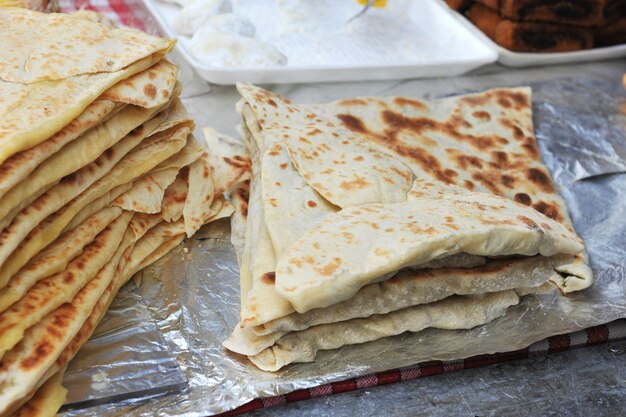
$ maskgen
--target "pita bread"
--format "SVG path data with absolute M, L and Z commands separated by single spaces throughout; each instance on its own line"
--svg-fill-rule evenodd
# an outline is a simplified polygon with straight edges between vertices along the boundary
M 109 296 L 116 284 L 118 266 L 122 257 L 132 243 L 132 232 L 128 231 L 124 236 L 113 257 L 76 295 L 70 303 L 65 303 L 45 317 L 34 326 L 27 330 L 22 341 L 4 356 L 0 368 L 0 413 L 10 410 L 32 391 L 67 364 L 68 358 L 60 357 L 88 319 L 103 297 L 108 305 Z
M 126 212 L 118 217 L 85 248 L 80 255 L 74 258 L 63 271 L 38 282 L 18 301 L 0 315 L 0 357 L 8 350 L 15 346 L 22 337 L 26 329 L 37 323 L 44 317 L 64 303 L 70 302 L 74 297 L 113 257 L 124 235 L 125 231 L 132 216 L 131 212 Z
M 294 313 L 259 326 L 248 328 L 237 327 L 223 344 L 228 350 L 249 356 L 254 355 L 271 346 L 285 334 L 304 330 L 318 325 L 348 321 L 354 319 L 386 314 L 406 308 L 435 302 L 454 295 L 477 295 L 512 290 L 521 295 L 518 289 L 523 288 L 522 294 L 535 293 L 546 281 L 555 266 L 565 262 L 571 261 L 571 257 L 562 255 L 547 258 L 541 256 L 522 259 L 506 260 L 495 260 L 475 268 L 450 268 L 410 270 L 404 270 L 388 280 L 368 285 L 360 289 L 353 298 L 324 308 L 314 309 L 302 314 Z
M 209 155 L 206 150 L 199 158 L 189 166 L 187 195 L 183 207 L 183 216 L 186 234 L 189 238 L 202 226 L 211 215 L 212 206 L 215 195 L 215 185 L 211 176 L 211 167 L 209 163 Z
M 221 219 L 229 217 L 233 214 L 235 209 L 232 203 L 230 203 L 222 194 L 214 199 L 213 203 L 206 219 L 205 224 Z
M 163 200 L 160 216 L 167 222 L 173 222 L 177 221 L 182 217 L 184 204 L 185 203 L 188 190 L 188 169 L 186 167 L 180 170 L 175 181 L 166 189 Z
M 190 165 L 200 157 L 206 149 L 195 139 L 194 135 L 190 135 L 185 146 L 182 150 L 166 160 L 157 165 L 154 170 L 155 171 L 166 169 L 173 167 L 179 168 Z
M 231 196 L 232 203 L 234 207 L 234 212 L 231 218 L 231 242 L 233 246 L 237 260 L 241 270 L 244 265 L 242 259 L 245 243 L 245 237 L 248 214 L 248 205 L 250 190 L 250 180 L 245 181 L 237 184 L 232 191 Z
M 188 185 L 183 208 L 183 216 L 185 223 L 186 234 L 189 238 L 204 224 L 209 220 L 215 220 L 217 216 L 226 216 L 231 209 L 224 206 L 225 202 L 219 197 L 231 188 L 238 182 L 247 178 L 250 170 L 250 156 L 243 143 L 231 137 L 219 133 L 213 129 L 205 128 L 203 131 L 208 149 L 194 163 L 190 165 L 187 177 Z M 213 200 L 217 197 L 216 204 Z
M 152 253 L 148 256 L 143 259 L 142 261 L 134 270 L 138 271 L 146 268 L 166 255 L 172 250 L 180 244 L 185 238 L 186 234 L 181 234 L 170 238 L 163 243 Z
M 129 103 L 137 106 L 154 108 L 166 104 L 173 95 L 176 78 L 176 71 L 174 66 L 166 61 L 162 61 L 126 80 L 119 83 L 101 95 L 99 99 L 90 104 L 79 116 L 50 138 L 36 146 L 19 153 L 13 156 L 0 165 L 0 197 L 23 180 L 39 165 L 51 156 L 62 149 L 69 150 L 65 146 L 79 137 L 89 129 L 104 122 L 114 115 L 124 107 L 123 103 Z M 131 79 L 138 88 L 134 90 L 125 87 Z M 94 137 L 90 138 L 100 146 L 100 141 Z M 153 87 L 157 92 L 152 96 Z M 61 163 L 67 172 L 68 167 Z M 55 164 L 48 164 L 54 168 Z M 68 158 L 71 162 L 74 158 Z
M 65 401 L 67 393 L 67 390 L 62 386 L 63 374 L 62 370 L 47 380 L 37 391 L 31 399 L 17 411 L 13 415 L 13 417 L 54 417 Z
M 129 228 L 133 233 L 135 242 L 142 238 L 146 232 L 162 222 L 162 220 L 159 216 L 155 215 L 151 215 L 140 213 L 136 213 L 129 224 Z
M 64 146 L 78 137 L 84 132 L 96 125 L 106 120 L 118 111 L 122 109 L 124 106 L 109 100 L 96 100 L 87 107 L 83 112 L 60 131 L 40 144 L 24 151 L 17 153 L 0 165 L 0 197 L 26 177 L 40 164 L 51 155 L 58 151 Z
M 427 102 L 403 97 L 371 98 L 366 97 L 339 101 L 323 105 L 310 106 L 309 110 L 330 117 L 337 123 L 402 159 L 413 171 L 417 178 L 435 180 L 453 184 L 472 190 L 501 195 L 527 205 L 573 229 L 566 207 L 541 159 L 534 134 L 530 88 L 500 88 L 479 93 L 441 99 Z M 585 289 L 593 283 L 593 274 L 589 267 L 586 253 L 580 253 L 573 263 L 559 266 L 558 273 L 551 278 L 564 293 Z
M 115 295 L 124 283 L 131 277 L 133 270 L 138 270 L 142 268 L 138 265 L 148 265 L 163 256 L 179 244 L 184 238 L 184 233 L 171 239 L 163 244 L 152 253 L 144 257 L 145 253 L 140 254 L 130 247 L 127 248 L 118 264 L 115 276 L 98 301 L 78 332 L 74 336 L 70 343 L 65 347 L 58 357 L 47 370 L 42 378 L 35 385 L 36 387 L 52 375 L 56 373 L 62 372 L 62 368 L 72 359 L 80 348 L 90 337 L 98 324 L 104 316 Z M 38 333 L 30 337 L 44 334 Z M 22 350 L 23 355 L 28 350 Z M 134 258 L 131 254 L 135 253 Z M 32 340 L 30 345 L 34 344 Z
M 294 311 L 291 305 L 275 291 L 274 282 L 271 275 L 265 275 L 276 270 L 276 257 L 264 219 L 260 165 L 260 151 L 255 140 L 259 137 L 250 135 L 246 137 L 248 147 L 250 151 L 252 163 L 252 177 L 250 183 L 249 219 L 246 229 L 244 250 L 242 256 L 242 265 L 240 269 L 241 285 L 241 303 L 240 322 L 243 327 L 257 325 L 289 314 Z
M 119 196 L 132 188 L 132 183 L 130 182 L 113 188 L 112 190 L 104 194 L 87 205 L 77 213 L 71 221 L 62 231 L 64 233 L 77 227 L 81 224 L 88 218 L 94 214 L 107 207 Z
M 135 130 L 117 143 L 95 161 L 66 177 L 57 185 L 41 196 L 31 205 L 22 211 L 0 235 L 0 266 L 4 263 L 9 256 L 32 230 L 48 216 L 67 204 L 74 198 L 86 190 L 111 170 L 130 150 L 139 145 L 142 141 L 159 123 L 159 118 L 154 118 L 144 123 L 141 128 Z M 13 270 L 11 274 L 0 274 L 0 288 L 4 286 L 11 275 L 18 270 Z M 10 261 L 17 262 L 15 257 Z M 130 156 L 124 160 L 133 159 Z M 24 263 L 29 259 L 22 259 Z
M 92 214 L 107 206 L 123 194 L 132 188 L 132 183 L 126 183 L 116 187 L 95 200 L 79 211 L 74 218 L 63 230 L 66 231 L 74 228 Z M 165 110 L 167 117 L 157 128 L 152 131 L 151 135 L 170 129 L 176 126 L 192 126 L 192 121 L 177 97 L 170 106 Z M 187 160 L 198 154 L 198 152 L 193 145 L 189 146 L 189 139 L 186 146 L 178 153 L 184 153 L 185 157 L 179 158 L 180 164 Z M 134 191 L 141 194 L 140 187 Z M 178 94 L 175 88 L 174 97 Z M 173 167 L 178 165 L 170 164 Z
M 14 276 L 10 280 L 6 286 L 0 292 L 0 312 L 4 311 L 11 305 L 23 297 L 30 288 L 37 282 L 42 279 L 63 271 L 66 267 L 69 261 L 80 255 L 86 245 L 93 241 L 111 222 L 121 215 L 122 210 L 116 207 L 109 207 L 101 210 L 90 217 L 74 229 L 67 232 L 61 236 L 36 256 Z
M 188 183 L 185 184 L 185 195 L 181 197 L 179 202 L 171 199 L 171 194 L 166 199 L 165 192 L 174 182 L 179 175 L 180 170 L 184 168 L 188 172 L 187 164 L 196 164 L 198 159 L 202 157 L 204 150 L 194 138 L 190 136 L 184 148 L 168 160 L 164 161 L 143 177 L 135 182 L 130 190 L 116 199 L 113 204 L 133 211 L 151 214 L 160 213 L 166 205 L 176 204 L 171 210 L 179 210 L 182 215 L 183 206 L 198 205 L 194 210 L 209 210 L 213 196 L 212 189 L 212 183 L 201 176 L 193 179 L 195 190 L 195 200 L 187 194 Z M 185 181 L 188 182 L 188 176 L 185 174 Z
M 156 260 L 155 258 L 152 262 L 144 262 L 151 254 L 158 250 L 161 246 L 174 239 L 178 241 L 172 248 L 184 239 L 184 222 L 181 220 L 173 223 L 162 222 L 152 228 L 136 243 L 124 268 L 124 275 L 131 276 L 138 271 Z M 162 253 L 159 257 L 164 256 L 169 250 L 163 254 L 161 250 L 157 253 Z M 182 239 L 178 240 L 182 234 Z M 170 245 L 165 246 L 170 248 Z
M 519 299 L 514 291 L 505 291 L 501 292 L 469 296 L 453 296 L 434 303 L 410 307 L 387 314 L 373 316 L 366 319 L 359 319 L 316 326 L 303 331 L 287 334 L 277 341 L 275 345 L 249 358 L 259 368 L 266 371 L 276 371 L 288 364 L 296 362 L 312 362 L 319 350 L 331 350 L 346 345 L 363 343 L 407 332 L 417 332 L 430 327 L 448 330 L 469 329 L 489 322 L 505 314 L 507 308 L 518 303 Z
M 284 145 L 294 166 L 314 189 L 329 202 L 339 207 L 345 207 L 369 203 L 383 203 L 404 201 L 413 181 L 413 172 L 398 159 L 392 158 L 360 137 L 326 119 L 305 111 L 285 99 L 266 90 L 253 86 L 239 83 L 236 87 L 245 101 L 243 112 L 248 108 L 254 115 L 254 121 L 259 124 L 264 135 L 256 140 L 278 140 Z M 259 147 L 262 153 L 270 143 L 259 143 Z
M 154 37 L 131 29 L 116 29 L 63 14 L 45 14 L 23 9 L 0 9 L 0 43 L 4 45 L 0 68 L 0 112 L 3 116 L 0 126 L 0 164 L 16 153 L 32 147 L 42 142 L 63 128 L 106 90 L 118 82 L 147 68 L 159 61 L 174 46 L 174 41 Z
M 160 213 L 164 194 L 167 187 L 174 182 L 179 171 L 176 167 L 154 172 L 150 172 L 138 180 L 133 182 L 132 187 L 113 201 L 112 205 L 117 206 L 125 210 L 143 213 Z
M 419 159 L 421 150 L 409 147 L 396 149 L 388 143 L 379 143 L 365 136 L 375 146 L 385 145 L 388 159 L 414 159 L 409 165 L 418 177 L 432 181 L 416 180 L 401 201 L 393 203 L 363 204 L 347 207 L 334 204 L 312 180 L 313 176 L 301 167 L 287 144 L 289 138 L 279 136 L 280 129 L 302 125 L 302 114 L 329 127 L 336 140 L 351 138 L 330 126 L 344 124 L 347 119 L 338 117 L 332 106 L 295 106 L 277 96 L 256 91 L 245 96 L 238 108 L 243 118 L 241 134 L 252 155 L 253 165 L 248 206 L 235 199 L 236 210 L 232 220 L 233 240 L 241 270 L 242 311 L 240 325 L 223 344 L 229 349 L 247 355 L 261 368 L 274 370 L 294 361 L 311 361 L 320 347 L 314 329 L 337 325 L 338 331 L 329 333 L 327 340 L 336 339 L 338 345 L 364 342 L 370 339 L 353 340 L 341 333 L 352 333 L 351 326 L 365 326 L 381 317 L 392 317 L 402 311 L 453 299 L 455 294 L 480 295 L 514 290 L 526 294 L 543 290 L 547 280 L 573 260 L 583 249 L 582 242 L 571 228 L 522 204 L 492 194 L 474 193 L 463 188 L 446 186 L 444 179 L 413 169 L 416 162 L 432 168 L 438 160 L 422 152 L 429 161 Z M 469 147 L 498 141 L 497 136 L 482 140 L 476 133 L 460 139 L 461 145 Z M 438 133 L 445 137 L 463 118 L 457 113 Z M 415 134 L 413 146 L 435 146 L 438 138 L 429 139 Z M 376 338 L 396 334 L 393 322 L 387 329 L 379 328 Z M 431 171 L 453 178 L 458 175 L 444 164 L 442 169 Z M 526 140 L 517 145 L 520 153 L 532 153 L 532 148 Z M 388 124 L 382 132 L 392 136 L 385 141 L 392 143 L 395 124 Z M 281 350 L 281 341 L 294 339 L 286 353 Z M 418 106 L 413 102 L 397 99 L 394 105 Z M 437 228 L 448 230 L 438 243 Z M 488 257 L 521 256 L 519 259 L 488 259 Z M 547 172 L 540 162 L 528 165 Z M 487 309 L 489 302 L 481 302 L 478 311 Z M 358 125 L 352 129 L 354 135 L 361 135 Z M 526 182 L 536 181 L 522 173 Z M 318 148 L 310 147 L 307 152 L 312 153 Z M 521 163 L 509 169 L 521 169 Z M 415 232 L 418 240 L 408 237 Z M 509 101 L 508 106 L 522 106 Z M 420 208 L 414 213 L 408 207 Z M 344 255 L 352 259 L 347 264 Z
M 452 268 L 448 267 L 435 269 L 428 268 L 416 270 L 405 269 L 388 280 L 364 286 L 352 298 L 322 309 L 314 309 L 302 314 L 295 313 L 250 329 L 259 337 L 277 332 L 297 331 L 321 324 L 368 317 L 377 314 L 384 314 L 414 305 L 431 303 L 453 295 L 472 295 L 516 289 L 522 287 L 535 288 L 545 283 L 554 267 L 571 260 L 571 256 L 559 255 L 551 257 L 538 256 L 526 258 L 493 260 L 483 265 L 472 268 Z
M 401 203 L 389 204 L 372 204 L 348 208 L 330 216 L 308 232 L 278 259 L 276 270 L 276 291 L 290 302 L 299 313 L 326 306 L 351 298 L 362 286 L 375 279 L 408 266 L 419 266 L 429 261 L 460 253 L 492 257 L 519 255 L 525 256 L 566 254 L 575 255 L 584 249 L 582 241 L 569 229 L 529 207 L 492 194 L 470 192 L 456 187 L 439 185 L 418 180 L 416 184 L 422 195 Z M 447 197 L 454 191 L 453 198 Z M 373 243 L 364 246 L 365 241 Z
M 77 171 L 103 155 L 105 151 L 112 147 L 136 128 L 152 118 L 159 108 L 149 109 L 133 106 L 128 106 L 103 123 L 92 128 L 78 139 L 71 142 L 58 152 L 51 156 L 43 162 L 26 178 L 4 195 L 0 200 L 0 218 L 4 218 L 18 205 L 20 209 L 27 207 L 22 202 L 30 196 L 50 184 Z M 156 127 L 158 120 L 148 123 Z
M 152 36 L 136 30 L 107 27 L 98 23 L 86 21 L 67 14 L 46 14 L 34 12 L 24 9 L 6 9 L 1 12 L 0 28 L 3 44 L 8 46 L 3 52 L 3 65 L 0 71 L 2 80 L 16 83 L 31 84 L 39 81 L 62 80 L 75 76 L 85 74 L 115 72 L 127 67 L 142 58 L 168 49 L 173 41 Z M 50 50 L 59 51 L 52 56 Z M 15 22 L 22 23 L 15 26 Z
M 7 278 L 14 274 L 44 247 L 56 239 L 77 213 L 90 203 L 120 185 L 127 183 L 144 174 L 162 161 L 168 158 L 183 148 L 190 130 L 186 127 L 178 128 L 174 127 L 169 130 L 163 131 L 149 137 L 118 162 L 107 174 L 92 184 L 84 191 L 34 228 L 25 239 L 21 240 L 20 246 L 5 263 L 0 270 L 0 280 L 5 279 L 0 287 L 5 286 Z
M 206 144 L 210 151 L 208 157 L 208 163 L 211 169 L 211 177 L 215 185 L 215 194 L 220 195 L 231 189 L 233 185 L 249 178 L 251 167 L 250 155 L 246 147 L 241 141 L 221 133 L 212 128 L 204 128 L 203 132 Z
M 121 81 L 116 84 L 103 93 L 100 98 L 147 108 L 157 108 L 171 100 L 173 91 L 177 80 L 178 68 L 168 61 L 164 59 L 151 66 L 150 68 Z

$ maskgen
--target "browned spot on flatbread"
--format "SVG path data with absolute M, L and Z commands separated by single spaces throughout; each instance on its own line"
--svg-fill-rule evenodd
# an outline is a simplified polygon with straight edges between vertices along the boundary
M 164 90 L 161 91 L 161 94 L 164 99 L 165 99 L 169 98 L 170 94 L 170 92 L 169 91 L 164 89 Z
M 281 163 L 279 166 L 280 168 L 284 170 L 285 169 L 289 166 L 288 165 L 287 163 Z
M 340 185 L 341 188 L 345 190 L 351 190 L 364 188 L 368 186 L 369 182 L 365 179 L 362 177 L 357 176 L 355 180 L 349 181 L 343 181 Z
M 530 168 L 527 172 L 527 178 L 533 183 L 537 186 L 543 191 L 547 193 L 554 193 L 555 191 L 551 180 L 547 174 L 541 170 L 537 168 Z
M 374 250 L 374 253 L 376 256 L 387 257 L 391 254 L 391 251 L 389 249 L 385 249 L 379 247 Z
M 463 170 L 467 170 L 468 166 L 471 166 L 475 168 L 482 169 L 482 164 L 481 160 L 477 157 L 469 155 L 457 154 L 453 156 L 454 159 Z
M 345 231 L 344 231 L 340 233 L 342 236 L 346 242 L 346 243 L 350 244 L 354 242 L 354 236 L 352 233 Z
M 531 206 L 536 210 L 541 213 L 550 218 L 557 221 L 562 222 L 563 219 L 559 211 L 558 207 L 554 204 L 547 203 L 543 201 L 541 201 Z
M 488 218 L 482 218 L 479 220 L 482 224 L 489 225 L 515 225 L 512 221 L 507 219 L 501 220 L 492 219 Z
M 491 192 L 497 195 L 501 195 L 499 188 L 495 185 L 497 181 L 494 182 L 493 173 L 487 171 L 485 172 L 476 172 L 472 174 L 472 178 L 487 188 Z
M 515 178 L 511 176 L 507 175 L 502 175 L 501 179 L 504 186 L 508 188 L 513 188 L 515 182 Z
M 35 367 L 42 361 L 51 353 L 53 349 L 53 345 L 50 340 L 44 339 L 37 344 L 35 348 L 33 353 L 27 356 L 20 361 L 20 367 L 24 370 L 28 370 Z
M 150 84 L 145 85 L 143 89 L 144 94 L 150 98 L 153 99 L 156 97 L 157 91 L 156 87 L 152 84 L 148 83 Z
M 345 99 L 338 102 L 342 105 L 349 106 L 354 106 L 358 105 L 361 106 L 365 106 L 368 104 L 365 100 L 361 99 Z
M 385 135 L 382 140 L 392 145 L 394 149 L 400 147 L 407 146 L 398 141 L 397 136 L 398 132 L 405 130 L 411 131 L 419 136 L 427 132 L 436 132 L 444 134 L 450 138 L 460 142 L 464 142 L 479 150 L 487 150 L 495 146 L 495 140 L 493 136 L 480 136 L 460 132 L 460 128 L 464 127 L 468 127 L 466 120 L 459 115 L 454 115 L 450 120 L 443 122 L 425 117 L 407 117 L 403 115 L 392 111 L 387 110 L 382 112 L 382 118 L 388 128 Z
M 277 103 L 272 99 L 271 98 L 267 100 L 267 103 L 272 106 L 274 107 L 278 107 Z
M 534 139 L 530 137 L 527 137 L 521 145 L 522 149 L 526 152 L 525 153 L 531 157 L 536 160 L 540 160 L 540 155 L 536 143 Z
M 346 128 L 354 132 L 360 133 L 364 133 L 369 132 L 362 120 L 352 115 L 346 114 L 340 114 L 336 116 L 339 118 Z
M 315 264 L 315 260 L 312 256 L 308 255 L 307 255 L 300 258 L 291 258 L 288 262 L 299 268 L 300 268 L 305 264 L 313 265 Z
M 504 127 L 511 130 L 513 134 L 514 139 L 520 141 L 524 139 L 524 133 L 515 123 L 508 119 L 504 118 L 499 118 L 498 121 L 499 124 Z
M 264 274 L 263 275 L 261 279 L 264 283 L 270 285 L 274 285 L 276 279 L 275 272 L 268 272 Z
M 467 180 L 464 181 L 465 188 L 470 189 L 468 190 L 473 190 L 475 188 L 475 184 L 471 181 Z
M 521 110 L 530 107 L 530 103 L 528 97 L 524 94 L 520 92 L 515 92 L 504 90 L 494 90 L 478 95 L 463 97 L 459 100 L 461 104 L 467 105 L 471 107 L 483 106 L 487 104 L 491 101 L 495 101 L 502 106 L 505 107 L 504 102 L 508 103 L 509 107 L 513 107 L 517 110 Z
M 308 206 L 312 208 L 316 207 L 317 205 L 317 203 L 311 200 L 310 199 L 307 203 Z
M 489 113 L 485 111 L 474 111 L 472 114 L 475 118 L 480 119 L 484 121 L 490 121 L 491 119 L 491 117 Z
M 431 226 L 430 226 L 426 228 L 420 227 L 416 222 L 413 222 L 405 224 L 406 229 L 410 231 L 412 233 L 416 235 L 423 235 L 421 234 L 432 235 L 434 234 L 438 231 Z
M 233 158 L 225 157 L 221 158 L 228 164 L 237 168 L 244 168 L 246 169 L 251 165 L 250 160 L 237 156 Z
M 314 268 L 314 270 L 318 273 L 323 276 L 328 276 L 332 274 L 338 269 L 342 262 L 340 258 L 333 258 L 333 260 L 329 263 L 319 268 Z
M 517 216 L 518 221 L 519 220 L 528 226 L 529 226 L 532 228 L 537 228 L 537 224 L 534 221 L 527 217 L 522 215 Z
M 513 105 L 512 104 L 507 98 L 501 97 L 497 100 L 498 104 L 505 108 L 509 108 Z
M 393 99 L 394 103 L 399 106 L 408 106 L 423 110 L 427 109 L 427 106 L 422 102 L 417 100 L 405 98 L 403 97 L 397 97 Z
M 316 128 L 312 130 L 307 133 L 307 135 L 316 135 L 322 133 L 322 131 L 320 129 Z
M 530 205 L 532 202 L 531 198 L 525 193 L 518 193 L 514 195 L 514 201 L 518 202 L 527 206 L 531 206 Z

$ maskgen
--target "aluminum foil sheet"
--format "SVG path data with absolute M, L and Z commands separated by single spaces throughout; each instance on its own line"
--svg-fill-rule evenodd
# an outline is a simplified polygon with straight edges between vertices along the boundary
M 94 398 L 108 400 L 94 394 L 93 379 L 96 372 L 106 371 L 106 385 L 117 394 L 110 403 L 65 411 L 65 417 L 84 415 L 113 416 L 203 416 L 230 410 L 255 398 L 271 396 L 342 379 L 431 360 L 451 360 L 482 354 L 515 350 L 552 335 L 574 331 L 626 317 L 626 173 L 626 147 L 626 98 L 621 78 L 626 71 L 626 62 L 616 61 L 584 65 L 509 71 L 495 65 L 469 76 L 452 79 L 269 87 L 299 102 L 321 102 L 362 95 L 401 95 L 430 98 L 483 90 L 491 87 L 528 85 L 532 86 L 535 129 L 543 157 L 568 205 L 576 228 L 586 242 L 597 281 L 590 289 L 564 297 L 557 294 L 530 295 L 495 322 L 467 331 L 429 330 L 319 353 L 314 363 L 292 365 L 275 374 L 259 371 L 243 357 L 225 351 L 220 345 L 238 321 L 239 299 L 238 269 L 229 238 L 229 222 L 222 221 L 204 228 L 200 233 L 144 272 L 136 287 L 125 287 L 122 297 L 132 297 L 145 310 L 130 317 L 114 311 L 101 326 L 113 343 L 102 343 L 99 336 L 89 344 L 68 375 L 68 381 L 90 381 L 80 392 L 71 394 L 72 401 Z M 209 95 L 187 90 L 186 104 L 200 126 L 211 126 L 234 135 L 237 121 L 234 105 L 238 98 L 233 88 L 215 86 Z M 183 375 L 177 375 L 175 367 L 169 368 L 168 359 L 173 357 Z M 148 337 L 144 332 L 151 328 L 155 334 Z M 125 391 L 126 399 L 120 400 L 118 394 Z M 91 358 L 101 365 L 94 367 Z

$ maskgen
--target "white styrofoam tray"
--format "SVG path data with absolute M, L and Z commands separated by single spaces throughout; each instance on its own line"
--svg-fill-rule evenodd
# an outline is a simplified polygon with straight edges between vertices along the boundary
M 487 36 L 471 22 L 459 13 L 451 9 L 448 9 L 455 19 L 482 41 L 491 49 L 497 52 L 498 56 L 498 62 L 509 67 L 523 67 L 565 64 L 578 62 L 593 61 L 622 57 L 626 56 L 626 44 L 569 52 L 539 53 L 530 53 L 514 52 L 504 48 L 497 44 Z M 441 4 L 445 4 L 443 0 L 437 0 Z
M 262 7 L 276 3 L 269 0 L 232 0 L 234 11 L 238 14 L 237 4 L 247 6 L 244 10 L 256 26 L 258 38 L 272 43 L 287 55 L 289 61 L 286 66 L 265 68 L 229 68 L 204 65 L 192 55 L 189 48 L 190 38 L 176 33 L 172 26 L 173 17 L 181 8 L 176 5 L 159 0 L 142 0 L 161 27 L 166 36 L 178 38 L 178 50 L 203 78 L 211 83 L 228 85 L 241 81 L 261 84 L 268 83 L 288 83 L 350 81 L 385 79 L 455 76 L 497 60 L 497 54 L 445 9 L 448 7 L 433 0 L 394 0 L 394 4 L 403 3 L 402 21 L 390 30 L 389 13 L 385 14 L 385 9 L 373 9 L 355 21 L 348 31 L 346 17 L 361 7 L 353 0 L 313 0 L 301 3 L 288 18 L 297 13 L 304 20 L 296 21 L 299 30 L 286 36 L 276 36 L 276 28 L 285 15 Z M 307 25 L 326 25 L 326 37 L 310 39 L 306 32 Z M 332 7 L 348 4 L 351 9 L 342 8 L 343 14 L 334 13 Z M 318 20 L 306 21 L 308 17 L 318 13 Z

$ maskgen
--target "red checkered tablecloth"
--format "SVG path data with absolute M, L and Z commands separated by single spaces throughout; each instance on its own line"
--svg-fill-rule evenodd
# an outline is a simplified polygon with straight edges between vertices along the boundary
M 601 344 L 613 341 L 626 340 L 626 320 L 619 320 L 611 323 L 590 328 L 579 332 L 551 337 L 536 343 L 527 348 L 512 352 L 476 356 L 462 360 L 443 362 L 439 361 L 422 363 L 409 368 L 392 370 L 296 391 L 283 395 L 254 400 L 232 411 L 222 414 L 222 416 L 230 416 L 268 407 L 329 395 L 352 391 L 440 374 L 458 370 L 475 368 L 509 361 L 545 355 L 583 347 Z M 119 24 L 136 28 L 154 34 L 159 34 L 159 29 L 153 18 L 140 0 L 60 0 L 62 10 L 66 12 L 83 8 L 96 11 Z
M 113 21 L 117 24 L 131 27 L 155 34 L 159 34 L 158 26 L 148 11 L 140 0 L 60 0 L 60 4 L 62 11 L 67 12 L 82 9 L 92 10 L 102 14 Z

